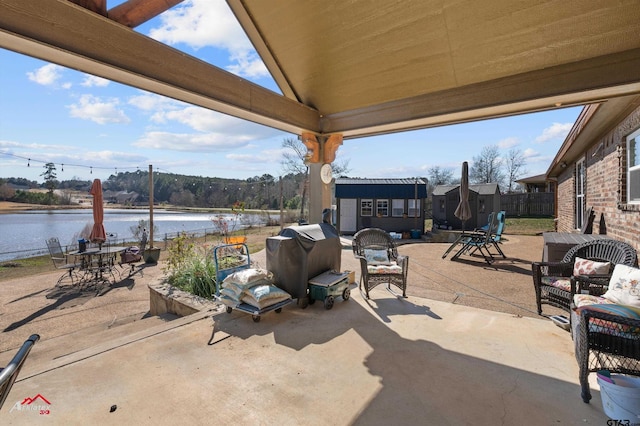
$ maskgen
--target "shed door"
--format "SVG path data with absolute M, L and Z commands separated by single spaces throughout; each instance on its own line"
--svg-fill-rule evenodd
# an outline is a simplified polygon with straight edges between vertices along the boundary
M 340 199 L 340 204 L 339 209 L 340 213 L 339 224 L 340 230 L 339 228 L 340 233 L 355 233 L 357 230 L 357 199 Z

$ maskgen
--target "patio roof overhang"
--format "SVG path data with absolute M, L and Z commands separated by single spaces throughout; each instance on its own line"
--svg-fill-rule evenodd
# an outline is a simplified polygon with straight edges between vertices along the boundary
M 612 99 L 605 102 L 587 105 L 583 109 L 550 165 L 546 174 L 547 180 L 553 180 L 563 173 L 566 166 L 574 163 L 583 156 L 590 147 L 600 141 L 606 134 L 614 129 L 617 124 L 640 105 L 640 96 L 626 96 Z
M 44 2 L 0 0 L 0 47 L 292 133 L 342 134 L 345 139 L 463 122 L 595 102 L 640 92 L 640 9 L 635 1 L 605 2 L 511 2 L 506 0 L 414 2 L 395 3 L 384 0 L 345 2 L 340 0 L 296 1 L 226 0 L 282 91 L 282 96 L 130 29 L 180 2 L 180 0 L 130 0 L 107 11 L 106 0 L 48 0 Z

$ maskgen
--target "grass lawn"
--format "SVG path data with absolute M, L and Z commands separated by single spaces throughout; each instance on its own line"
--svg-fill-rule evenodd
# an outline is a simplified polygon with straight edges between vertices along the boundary
M 553 218 L 511 218 L 507 217 L 505 223 L 504 234 L 521 235 L 540 235 L 544 232 L 553 232 L 555 229 Z M 432 227 L 432 222 L 430 219 L 425 221 L 425 229 L 430 230 Z

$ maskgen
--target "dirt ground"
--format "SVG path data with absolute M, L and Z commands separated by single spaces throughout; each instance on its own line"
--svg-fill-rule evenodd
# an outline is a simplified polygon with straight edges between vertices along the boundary
M 62 271 L 55 271 L 3 281 L 0 287 L 0 354 L 14 350 L 31 334 L 39 333 L 43 340 L 54 339 L 74 333 L 89 338 L 100 331 L 112 330 L 118 326 L 149 318 L 149 283 L 164 280 L 163 261 L 156 265 L 147 265 L 132 277 L 127 277 L 126 271 L 113 285 L 80 289 L 72 287 L 57 288 L 55 284 Z M 508 259 L 499 258 L 490 266 L 480 256 L 464 256 L 455 261 L 441 257 L 450 244 L 418 242 L 400 245 L 398 251 L 410 258 L 408 289 L 409 295 L 522 316 L 537 317 L 530 263 L 541 259 L 543 242 L 541 236 L 506 235 L 502 248 Z M 342 251 L 342 270 L 356 270 L 356 282 L 360 278 L 359 267 L 349 246 L 345 244 Z M 262 250 L 252 254 L 252 259 L 258 266 L 266 268 L 266 252 Z M 561 313 L 553 308 L 545 307 L 544 314 Z M 386 290 L 381 286 L 372 291 L 371 297 Z M 351 297 L 364 297 L 354 287 Z

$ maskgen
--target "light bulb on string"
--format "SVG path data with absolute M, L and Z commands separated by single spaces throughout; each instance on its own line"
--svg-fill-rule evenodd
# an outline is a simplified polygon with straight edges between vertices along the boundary
M 90 174 L 92 174 L 92 166 L 90 166 Z
M 61 171 L 64 172 L 64 165 L 62 162 L 61 167 Z
M 28 165 L 26 166 L 30 167 L 30 157 L 28 160 Z

